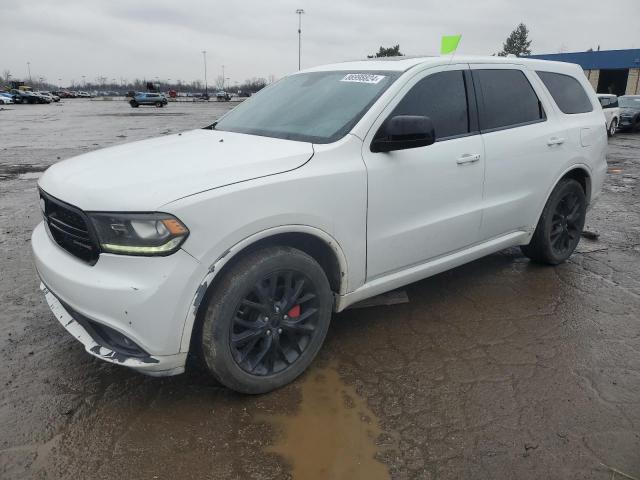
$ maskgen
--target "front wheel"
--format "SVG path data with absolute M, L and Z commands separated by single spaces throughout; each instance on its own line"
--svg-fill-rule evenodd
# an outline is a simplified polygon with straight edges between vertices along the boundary
M 132 108 L 138 108 L 139 106 L 138 102 L 134 100 L 132 100 L 129 102 Z
M 203 357 L 208 368 L 225 386 L 242 393 L 255 394 L 268 392 L 290 383 L 308 367 L 320 349 L 329 327 L 332 311 L 333 297 L 325 272 L 314 259 L 302 251 L 288 247 L 269 247 L 249 254 L 236 264 L 219 279 L 211 295 L 203 321 L 200 340 Z
M 570 257 L 578 244 L 584 226 L 586 214 L 586 200 L 583 188 L 575 179 L 565 179 L 560 181 L 549 197 L 530 243 L 521 247 L 522 252 L 533 261 L 544 264 L 555 265 L 562 263 Z
M 615 135 L 617 128 L 618 121 L 614 118 L 612 120 L 607 133 L 609 137 L 613 137 Z
M 159 101 L 155 103 L 155 105 L 157 108 L 161 108 L 163 107 L 163 103 L 160 101 Z

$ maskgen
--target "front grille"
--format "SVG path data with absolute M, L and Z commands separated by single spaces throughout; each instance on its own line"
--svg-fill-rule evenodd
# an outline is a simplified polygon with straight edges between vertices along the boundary
M 51 235 L 58 245 L 73 255 L 88 263 L 93 264 L 97 261 L 100 252 L 97 242 L 94 241 L 89 225 L 89 220 L 82 210 L 65 203 L 55 198 L 40 190 L 41 205 L 44 217 L 49 229 Z

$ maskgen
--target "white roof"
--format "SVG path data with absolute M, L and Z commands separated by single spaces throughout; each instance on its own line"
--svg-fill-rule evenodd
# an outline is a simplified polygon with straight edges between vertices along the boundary
M 447 56 L 425 56 L 411 57 L 403 56 L 351 61 L 318 66 L 306 69 L 301 72 L 330 71 L 397 71 L 402 72 L 418 65 L 434 66 L 451 63 L 467 63 L 513 64 L 526 65 L 540 69 L 553 66 L 554 71 L 570 71 L 575 70 L 575 64 L 520 57 L 512 57 L 455 55 L 452 59 L 448 54 Z

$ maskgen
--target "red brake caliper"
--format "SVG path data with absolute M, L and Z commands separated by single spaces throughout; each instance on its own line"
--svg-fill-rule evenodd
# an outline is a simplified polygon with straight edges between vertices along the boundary
M 301 309 L 299 304 L 291 308 L 287 314 L 290 318 L 296 318 L 300 316 L 300 313 Z

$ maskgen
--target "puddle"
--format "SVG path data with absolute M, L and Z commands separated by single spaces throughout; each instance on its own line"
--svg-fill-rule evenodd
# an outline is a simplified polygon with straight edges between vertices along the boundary
M 292 467 L 292 480 L 348 480 L 362 479 L 373 480 L 389 478 L 387 467 L 373 458 L 377 451 L 375 440 L 382 432 L 375 417 L 369 409 L 365 401 L 358 396 L 353 387 L 343 384 L 335 368 L 321 368 L 309 372 L 301 385 L 302 400 L 299 412 L 293 416 L 275 415 L 263 416 L 260 420 L 270 423 L 281 433 L 275 445 L 269 447 L 267 451 L 279 454 L 287 460 Z
M 10 165 L 4 164 L 0 164 L 0 180 L 7 180 L 15 178 L 23 180 L 36 179 L 40 177 L 43 171 L 47 169 L 50 165 L 40 164 L 14 164 Z
M 18 179 L 25 180 L 34 179 L 38 179 L 42 174 L 42 172 L 28 172 L 26 173 L 20 174 L 18 175 Z
M 103 113 L 83 115 L 81 116 L 90 117 L 134 117 L 157 116 L 184 116 L 188 114 L 184 112 L 160 112 L 151 110 L 153 111 L 147 113 L 139 112 L 133 112 L 127 113 L 123 112 L 115 113 Z

